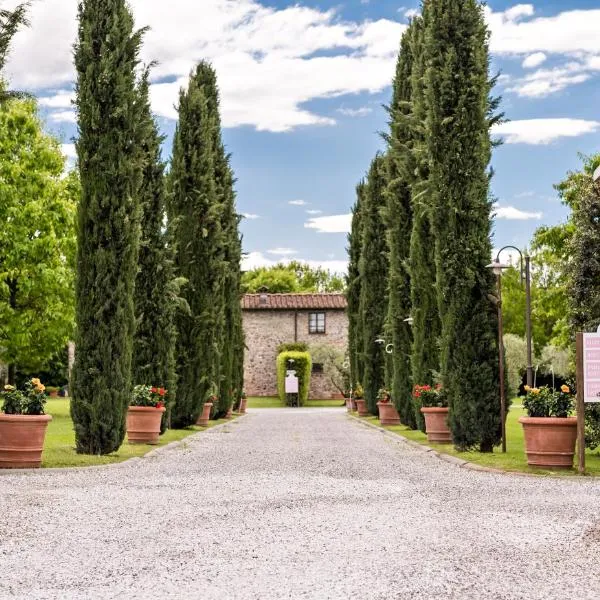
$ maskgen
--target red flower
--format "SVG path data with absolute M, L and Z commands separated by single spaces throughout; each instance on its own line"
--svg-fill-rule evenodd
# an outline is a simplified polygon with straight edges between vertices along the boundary
M 155 407 L 159 409 L 164 407 L 164 404 L 162 402 L 158 402 Z
M 152 387 L 151 389 L 151 393 L 156 394 L 158 391 L 159 390 L 155 387 Z
M 158 391 L 158 392 L 161 397 L 165 395 L 166 394 L 166 390 L 164 388 L 160 388 Z

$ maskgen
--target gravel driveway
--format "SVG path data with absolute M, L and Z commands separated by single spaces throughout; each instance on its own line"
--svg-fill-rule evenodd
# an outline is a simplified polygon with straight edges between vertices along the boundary
M 0 598 L 241 599 L 514 599 L 598 599 L 600 595 L 600 481 L 521 477 L 473 472 L 448 464 L 354 421 L 337 409 L 257 409 L 235 423 L 191 437 L 179 446 L 146 458 L 114 467 L 69 471 L 0 474 Z

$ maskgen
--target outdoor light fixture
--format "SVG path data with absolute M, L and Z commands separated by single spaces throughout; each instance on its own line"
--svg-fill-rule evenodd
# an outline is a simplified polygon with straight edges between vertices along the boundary
M 495 258 L 497 259 L 490 264 L 485 266 L 488 268 L 491 268 L 496 276 L 501 276 L 503 271 L 503 270 L 507 269 L 511 267 L 511 265 L 506 263 L 500 263 L 499 258 Z
M 405 322 L 412 326 L 414 321 L 413 317 L 411 316 L 409 316 L 409 317 L 403 320 Z
M 593 176 L 593 180 L 594 182 L 598 182 L 600 179 L 600 166 L 594 171 Z
M 380 344 L 381 344 L 385 343 L 385 339 L 379 338 L 378 337 L 375 341 L 375 343 Z

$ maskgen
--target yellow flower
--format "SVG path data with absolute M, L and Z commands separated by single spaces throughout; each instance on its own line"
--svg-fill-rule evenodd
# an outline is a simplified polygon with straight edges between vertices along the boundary
M 531 389 L 531 391 L 533 394 L 538 394 L 540 393 L 540 389 L 539 388 L 535 388 Z
M 41 383 L 39 378 L 33 378 L 31 381 L 32 385 L 35 386 L 39 386 Z
M 43 384 L 40 384 L 35 387 L 36 391 L 40 392 L 44 392 L 46 388 L 45 387 Z
M 526 385 L 525 384 L 524 389 L 526 392 L 530 392 L 532 388 L 528 385 Z
M 7 391 L 14 391 L 15 389 L 15 387 L 7 384 L 7 385 L 4 386 L 4 390 Z
M 566 394 L 571 392 L 570 388 L 566 385 L 562 385 L 561 387 L 561 391 Z

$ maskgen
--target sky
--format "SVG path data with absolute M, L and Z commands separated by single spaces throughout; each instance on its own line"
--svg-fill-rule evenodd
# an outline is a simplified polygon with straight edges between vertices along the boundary
M 151 92 L 153 109 L 166 140 L 163 154 L 168 159 L 177 116 L 177 94 L 197 60 L 210 59 L 217 71 L 222 99 L 223 132 L 237 178 L 238 210 L 244 217 L 242 224 L 246 268 L 295 258 L 341 272 L 346 268 L 346 235 L 357 182 L 364 176 L 375 153 L 385 147 L 380 134 L 388 126 L 384 106 L 388 103 L 400 39 L 411 16 L 419 12 L 419 2 L 383 0 L 131 0 L 137 27 L 149 26 L 142 54 L 143 62 L 155 61 Z M 490 0 L 485 13 L 491 32 L 492 70 L 501 73 L 496 93 L 503 96 L 502 108 L 508 120 L 494 133 L 505 141 L 494 153 L 492 191 L 496 200 L 493 246 L 526 246 L 537 226 L 562 222 L 568 217 L 553 188 L 569 171 L 580 167 L 579 155 L 600 152 L 600 85 L 600 0 L 570 0 L 523 3 Z M 60 138 L 65 154 L 74 160 L 75 116 L 72 105 L 74 80 L 71 49 L 77 33 L 76 0 L 36 0 L 30 12 L 31 27 L 16 35 L 7 69 L 12 88 L 32 91 L 38 98 L 47 129 Z M 0 4 L 10 9 L 18 0 L 5 0 Z

